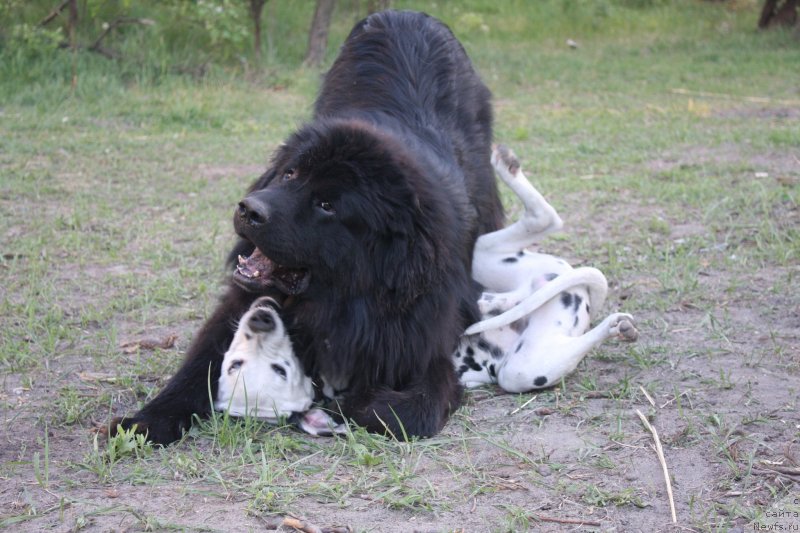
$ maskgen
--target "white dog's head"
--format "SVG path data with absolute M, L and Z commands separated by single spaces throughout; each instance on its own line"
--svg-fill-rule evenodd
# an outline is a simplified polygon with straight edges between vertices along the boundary
M 227 411 L 234 416 L 254 416 L 276 423 L 280 417 L 287 417 L 296 412 L 300 413 L 308 410 L 312 404 L 314 393 L 311 379 L 307 377 L 294 353 L 290 340 L 278 312 L 279 306 L 272 298 L 263 297 L 256 300 L 242 317 L 230 347 L 224 356 L 215 406 L 217 410 Z

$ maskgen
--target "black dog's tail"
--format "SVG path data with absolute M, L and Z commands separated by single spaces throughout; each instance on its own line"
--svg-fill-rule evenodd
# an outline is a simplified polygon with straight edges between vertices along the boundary
M 427 371 L 421 372 L 409 386 L 400 390 L 379 388 L 351 398 L 341 407 L 342 415 L 371 432 L 390 435 L 400 440 L 407 440 L 413 437 L 430 437 L 436 435 L 443 427 L 451 414 L 460 406 L 463 391 L 455 373 L 452 361 L 448 358 L 442 357 L 431 362 Z

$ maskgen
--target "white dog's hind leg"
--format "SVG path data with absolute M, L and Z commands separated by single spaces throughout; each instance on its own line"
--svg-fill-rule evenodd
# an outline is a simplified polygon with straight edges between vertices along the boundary
M 589 289 L 591 307 L 596 310 L 601 308 L 607 295 L 608 285 L 605 276 L 597 269 L 590 267 L 581 267 L 563 273 L 523 299 L 518 304 L 501 314 L 476 323 L 467 328 L 465 334 L 472 335 L 491 329 L 508 325 L 528 315 L 564 291 L 582 285 Z M 512 292 L 512 296 L 518 295 L 522 289 Z M 501 294 L 496 296 L 500 304 Z
M 498 175 L 519 197 L 525 209 L 524 215 L 516 222 L 505 228 L 480 236 L 475 245 L 475 257 L 482 253 L 488 253 L 496 255 L 513 254 L 533 244 L 547 234 L 563 228 L 563 222 L 555 210 L 528 180 L 521 170 L 515 155 L 506 146 L 498 145 L 493 150 L 491 160 Z
M 635 340 L 635 328 L 632 323 L 632 316 L 625 313 L 614 313 L 606 318 L 597 326 L 578 337 L 560 336 L 546 338 L 546 345 L 542 345 L 510 355 L 498 373 L 498 384 L 507 392 L 525 392 L 533 389 L 549 387 L 557 383 L 563 377 L 575 370 L 580 361 L 593 349 L 609 338 L 619 336 L 626 340 Z M 535 329 L 531 334 L 536 335 Z

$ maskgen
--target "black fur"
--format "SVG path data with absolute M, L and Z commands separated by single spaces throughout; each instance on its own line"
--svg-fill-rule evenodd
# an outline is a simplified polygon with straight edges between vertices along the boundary
M 461 390 L 451 358 L 464 327 L 478 319 L 478 289 L 471 280 L 471 255 L 476 236 L 502 227 L 502 211 L 490 164 L 491 120 L 490 97 L 462 48 L 447 27 L 425 14 L 391 11 L 372 15 L 355 26 L 323 82 L 312 121 L 290 137 L 274 156 L 270 169 L 251 187 L 248 199 L 266 207 L 268 216 L 255 225 L 237 215 L 234 222 L 241 239 L 230 256 L 249 255 L 256 247 L 281 266 L 308 269 L 308 287 L 285 300 L 284 313 L 299 358 L 309 373 L 323 377 L 337 389 L 348 390 L 340 404 L 342 415 L 378 433 L 389 429 L 396 437 L 436 435 L 460 401 Z M 232 284 L 213 316 L 199 332 L 184 363 L 162 392 L 136 415 L 123 421 L 124 428 L 136 423 L 157 444 L 178 440 L 194 414 L 209 414 L 209 375 L 213 395 L 224 353 L 233 336 L 233 323 L 258 295 Z

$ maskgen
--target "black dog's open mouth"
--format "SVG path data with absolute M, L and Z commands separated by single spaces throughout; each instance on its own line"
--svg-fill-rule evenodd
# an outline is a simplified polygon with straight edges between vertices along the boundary
M 233 275 L 234 281 L 242 287 L 250 291 L 259 292 L 269 287 L 275 287 L 286 295 L 296 295 L 305 291 L 309 285 L 310 274 L 308 270 L 303 268 L 290 268 L 279 265 L 264 255 L 257 247 L 249 257 L 239 256 L 237 265 Z

